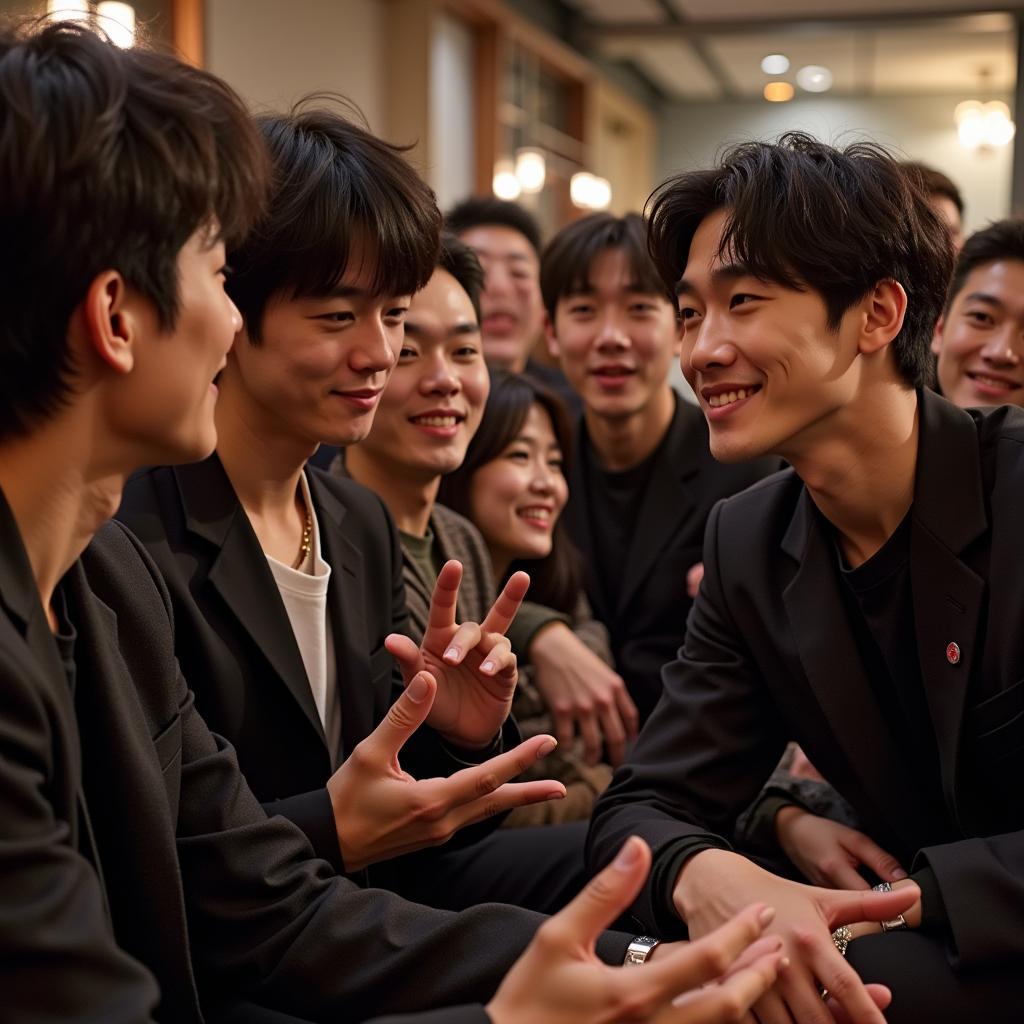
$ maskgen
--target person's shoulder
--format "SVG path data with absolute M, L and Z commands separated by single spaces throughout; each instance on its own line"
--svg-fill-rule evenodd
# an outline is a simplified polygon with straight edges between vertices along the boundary
M 1014 405 L 1005 405 L 996 407 L 970 410 L 978 427 L 979 441 L 981 448 L 996 445 L 1006 448 L 1006 453 L 1010 456 L 1024 457 L 1024 409 Z
M 126 482 L 123 492 L 119 516 L 121 512 L 129 513 L 139 511 L 146 511 L 160 504 L 169 486 L 174 486 L 174 470 L 168 466 L 157 466 L 146 468 L 133 473 Z
M 484 538 L 472 521 L 449 507 L 436 503 L 431 515 L 431 525 L 445 558 L 456 558 L 466 563 L 472 560 L 481 565 L 486 565 L 489 574 L 490 558 Z
M 115 519 L 109 521 L 100 528 L 82 554 L 80 562 L 91 590 L 115 610 L 141 610 L 145 607 L 161 608 L 163 613 L 170 614 L 170 601 L 164 580 L 155 562 L 143 544 L 125 524 Z
M 377 493 L 348 476 L 338 475 L 329 470 L 307 465 L 306 471 L 310 480 L 315 502 L 319 497 L 321 504 L 324 499 L 338 503 L 345 509 L 346 519 L 350 516 L 367 524 L 378 527 L 389 522 L 389 514 L 383 501 Z
M 736 531 L 738 535 L 749 536 L 755 535 L 772 536 L 776 533 L 772 525 L 777 521 L 788 523 L 805 486 L 792 467 L 786 467 L 760 479 L 739 492 L 721 500 L 716 507 L 720 531 Z

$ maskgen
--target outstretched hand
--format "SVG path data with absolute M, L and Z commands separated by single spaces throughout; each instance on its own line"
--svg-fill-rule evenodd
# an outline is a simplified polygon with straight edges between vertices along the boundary
M 755 904 L 700 941 L 656 948 L 649 962 L 639 967 L 611 967 L 598 960 L 594 948 L 600 932 L 625 911 L 636 896 L 650 868 L 651 852 L 643 841 L 634 836 L 626 841 L 614 863 L 601 872 L 565 909 L 542 925 L 531 944 L 506 976 L 487 1009 L 493 1024 L 697 1024 L 743 1019 L 750 1006 L 774 984 L 782 957 L 780 940 L 756 941 L 772 918 L 772 911 L 763 904 Z
M 427 718 L 437 690 L 436 682 L 428 672 L 418 672 L 378 726 L 352 752 L 327 783 L 333 807 L 340 849 L 346 869 L 351 871 L 422 848 L 444 843 L 460 828 L 515 807 L 565 797 L 564 785 L 554 781 L 509 783 L 556 746 L 553 736 L 534 736 L 511 751 L 447 777 L 417 780 L 402 770 L 398 757 L 404 744 Z
M 466 748 L 482 748 L 491 743 L 509 714 L 518 676 L 516 659 L 506 633 L 520 607 L 529 585 L 529 578 L 525 572 L 516 572 L 510 577 L 482 623 L 468 622 L 456 625 L 456 606 L 462 574 L 462 564 L 452 559 L 441 568 L 432 596 L 426 631 L 419 647 L 408 637 L 391 633 L 384 643 L 399 665 L 407 686 L 419 671 L 428 670 L 437 681 L 437 694 L 426 723 L 451 743 Z

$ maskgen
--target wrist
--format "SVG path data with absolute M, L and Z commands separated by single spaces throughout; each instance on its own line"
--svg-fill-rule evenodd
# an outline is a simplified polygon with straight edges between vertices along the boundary
M 706 848 L 695 853 L 685 862 L 678 875 L 673 890 L 673 901 L 676 911 L 684 922 L 688 922 L 699 913 L 703 900 L 710 890 L 709 881 L 723 870 L 728 871 L 730 863 L 746 860 L 733 852 L 716 848 Z
M 572 633 L 567 624 L 561 618 L 553 618 L 540 625 L 532 635 L 526 649 L 527 659 L 532 664 L 536 664 L 538 659 L 542 660 L 550 653 L 552 648 L 563 640 L 563 631 Z

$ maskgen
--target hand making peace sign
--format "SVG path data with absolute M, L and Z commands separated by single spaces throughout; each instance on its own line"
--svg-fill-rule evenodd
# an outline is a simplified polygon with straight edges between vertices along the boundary
M 422 670 L 430 671 L 437 683 L 437 694 L 426 723 L 450 743 L 467 748 L 482 748 L 489 744 L 501 728 L 509 713 L 518 677 L 516 659 L 506 634 L 528 590 L 529 578 L 526 573 L 516 572 L 508 580 L 482 623 L 468 622 L 456 625 L 456 605 L 462 574 L 462 564 L 453 560 L 442 566 L 433 592 L 426 631 L 419 647 L 408 637 L 392 633 L 386 640 L 386 647 L 398 662 L 406 685 Z

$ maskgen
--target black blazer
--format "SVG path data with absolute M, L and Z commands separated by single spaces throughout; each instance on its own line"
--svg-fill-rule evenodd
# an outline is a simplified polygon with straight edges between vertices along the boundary
M 798 739 L 816 766 L 856 809 L 868 833 L 913 869 L 931 868 L 949 916 L 954 963 L 971 965 L 1024 956 L 1024 571 L 1024 413 L 1014 408 L 967 412 L 926 391 L 920 398 L 920 437 L 911 526 L 910 565 L 916 636 L 922 678 L 939 753 L 944 807 L 930 811 L 865 671 L 844 604 L 833 545 L 801 480 L 788 469 L 716 507 L 710 519 L 704 551 L 705 574 L 680 656 L 664 669 L 665 698 L 640 736 L 635 751 L 595 810 L 589 844 L 592 864 L 604 863 L 625 835 L 638 832 L 655 847 L 655 859 L 681 837 L 728 834 L 733 820 L 767 778 L 788 739 Z M 648 884 L 637 905 L 642 918 L 665 920 L 669 892 Z M 959 645 L 959 661 L 946 656 L 950 642 Z
M 623 586 L 614 605 L 610 605 L 601 581 L 602 555 L 593 536 L 588 511 L 594 500 L 588 478 L 590 444 L 584 422 L 580 419 L 569 479 L 570 499 L 565 512 L 566 529 L 583 556 L 587 577 L 587 596 L 595 617 L 605 624 L 610 634 L 613 659 L 645 721 L 662 693 L 661 670 L 682 645 L 687 614 L 692 603 L 686 588 L 686 572 L 701 559 L 703 534 L 710 511 L 718 500 L 736 493 L 780 468 L 779 459 L 763 459 L 740 465 L 719 464 L 710 454 L 707 423 L 697 407 L 677 396 L 675 414 L 656 459 L 627 560 Z
M 301 826 L 319 854 L 343 871 L 326 781 L 332 772 L 332 760 L 286 609 L 259 542 L 218 458 L 214 455 L 200 464 L 148 470 L 129 481 L 118 516 L 138 537 L 158 566 L 171 594 L 177 629 L 177 655 L 209 728 L 231 740 L 249 784 L 270 814 L 282 813 Z M 335 762 L 340 764 L 375 727 L 402 690 L 401 677 L 383 641 L 390 632 L 408 633 L 401 551 L 394 526 L 380 498 L 357 483 L 310 468 L 308 474 L 324 558 L 332 567 L 328 593 L 328 613 L 333 634 L 342 732 Z M 422 728 L 403 749 L 402 766 L 417 778 L 444 775 L 465 766 L 449 753 L 431 729 Z M 390 887 L 399 883 L 381 866 L 369 877 Z M 479 838 L 479 826 L 461 839 Z
M 542 919 L 515 908 L 487 904 L 458 915 L 411 905 L 390 893 L 359 888 L 316 858 L 301 831 L 280 816 L 269 820 L 241 777 L 232 747 L 206 729 L 177 665 L 170 599 L 153 564 L 129 533 L 117 524 L 105 527 L 60 584 L 76 632 L 74 690 L 47 625 L 17 528 L 0 493 L 0 982 L 6 1022 L 53 1020 L 131 1024 L 151 1020 L 196 1024 L 223 1002 L 240 998 L 314 1020 L 361 1020 L 375 1015 L 486 1001 Z M 620 959 L 628 939 L 610 936 L 603 941 L 603 956 Z M 480 1005 L 460 1011 L 457 1019 L 487 1022 Z

